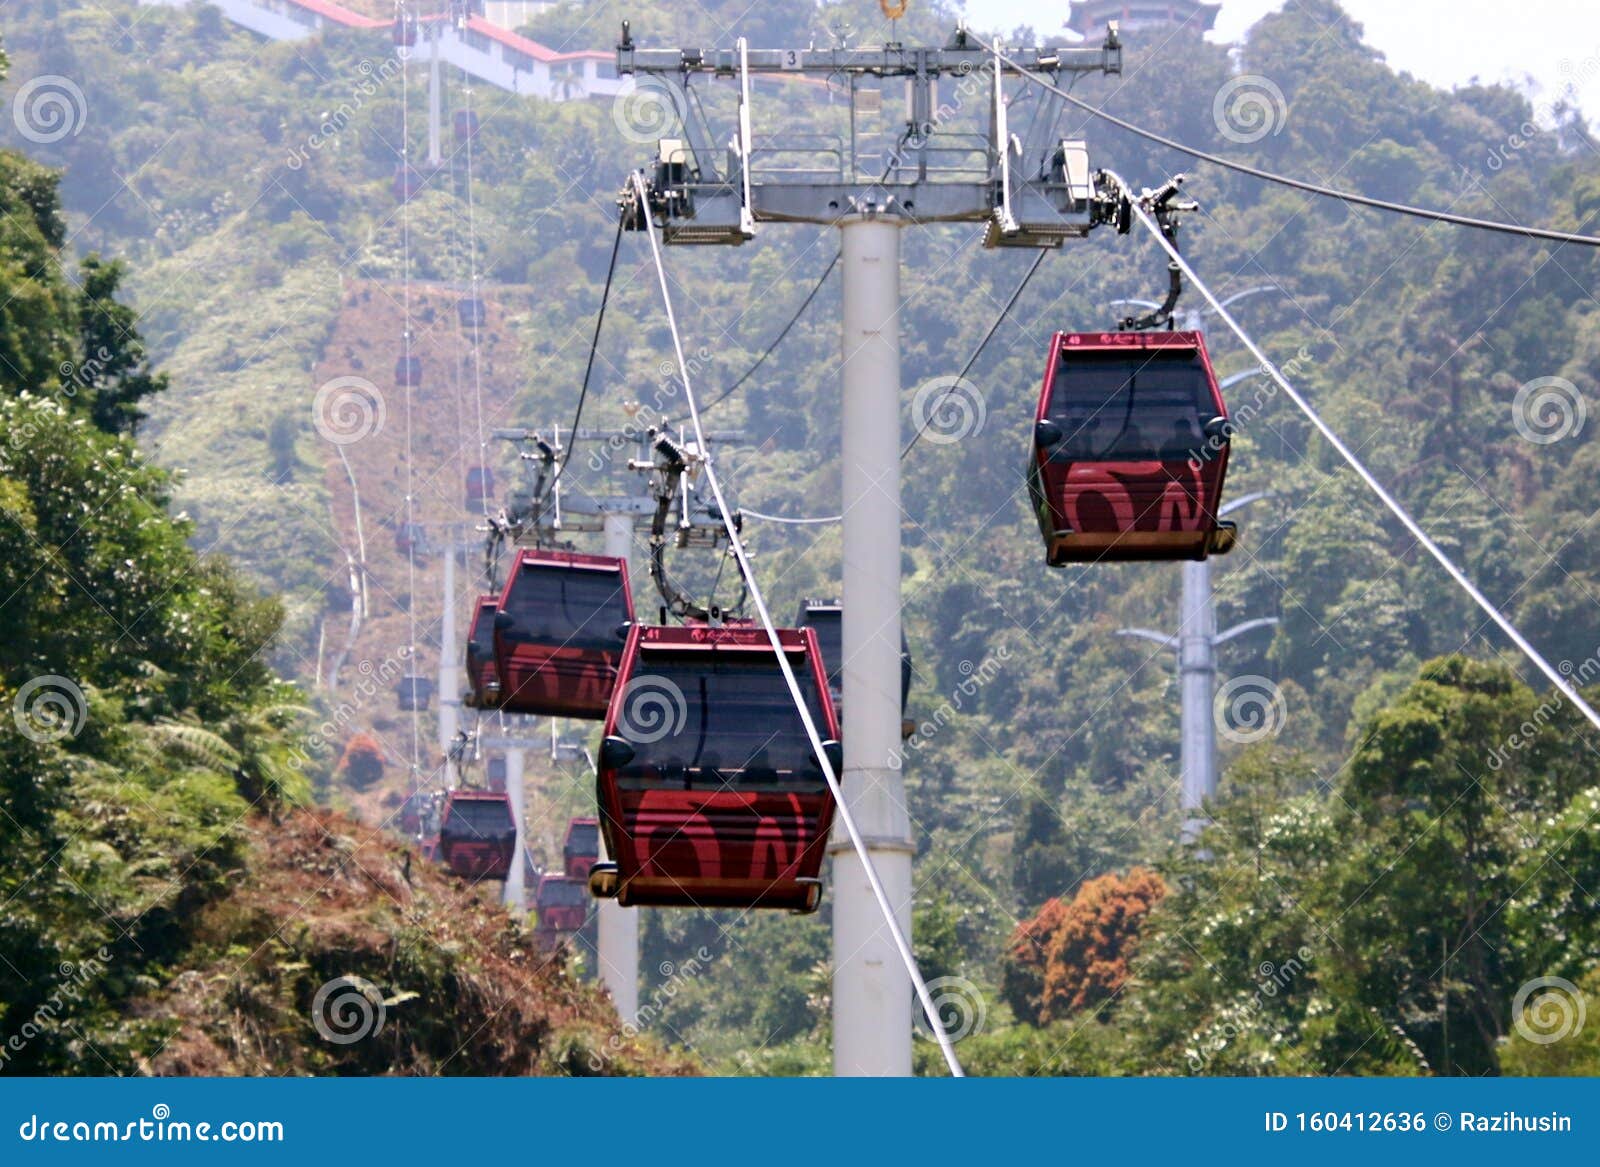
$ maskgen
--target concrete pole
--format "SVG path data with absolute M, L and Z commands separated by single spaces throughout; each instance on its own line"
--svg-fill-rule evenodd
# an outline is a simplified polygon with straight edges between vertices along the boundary
M 639 995 L 638 979 L 639 957 L 639 911 L 635 908 L 623 908 L 613 899 L 598 900 L 597 955 L 601 980 L 610 993 L 619 1016 L 624 1024 L 633 1024 L 637 1019 Z M 633 546 L 633 515 L 608 513 L 604 518 L 604 554 L 625 560 L 631 570 Z M 609 860 L 601 840 L 602 859 Z
M 517 827 L 516 840 L 511 872 L 505 882 L 503 902 L 520 915 L 527 907 L 525 880 L 526 850 L 526 809 L 524 775 L 524 752 L 520 747 L 506 750 L 506 790 Z
M 1209 560 L 1184 562 L 1178 647 L 1181 694 L 1181 736 L 1180 803 L 1183 814 L 1182 840 L 1193 843 L 1206 823 L 1200 809 L 1217 790 L 1216 731 L 1213 707 L 1216 671 L 1216 621 Z
M 431 51 L 429 93 L 428 160 L 430 166 L 436 168 L 442 164 L 441 135 L 441 115 L 442 96 L 440 42 L 442 30 L 436 22 L 430 34 Z
M 458 766 L 449 758 L 459 726 L 461 690 L 458 672 L 460 655 L 456 632 L 456 609 L 457 603 L 455 562 L 456 546 L 450 531 L 445 528 L 445 555 L 443 575 L 443 605 L 438 683 L 438 745 L 445 759 L 447 786 L 454 787 L 459 781 Z
M 845 740 L 843 791 L 905 935 L 911 937 L 913 843 L 897 757 L 900 745 L 900 447 L 899 226 L 894 219 L 869 217 L 852 218 L 842 226 L 843 329 L 842 333 L 843 625 L 843 699 L 850 725 Z M 833 1063 L 837 1076 L 910 1076 L 913 988 L 881 916 L 860 859 L 838 828 L 828 850 L 833 856 Z

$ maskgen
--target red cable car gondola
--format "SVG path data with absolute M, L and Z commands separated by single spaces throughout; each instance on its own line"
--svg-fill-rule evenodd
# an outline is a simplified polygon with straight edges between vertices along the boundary
M 479 118 L 475 110 L 456 110 L 452 116 L 454 135 L 457 141 L 464 142 L 477 136 L 479 129 Z
M 1199 332 L 1056 333 L 1038 405 L 1028 481 L 1051 567 L 1077 562 L 1201 559 L 1233 548 L 1234 528 L 1216 518 L 1226 475 L 1230 431 L 1226 409 Z
M 424 551 L 425 537 L 424 528 L 419 522 L 402 522 L 395 529 L 395 548 L 398 555 L 406 556 L 415 553 L 420 554 Z
M 591 868 L 599 859 L 599 825 L 597 819 L 584 817 L 571 820 L 565 838 L 563 848 L 563 862 L 565 875 L 586 880 Z
M 422 382 L 422 367 L 420 357 L 414 355 L 397 357 L 394 376 L 396 386 L 402 388 L 420 387 Z
M 500 687 L 495 663 L 494 642 L 494 619 L 499 601 L 493 595 L 480 595 L 477 600 L 466 644 L 467 677 L 470 689 L 464 704 L 471 708 L 485 709 L 498 707 Z
M 448 793 L 443 811 L 439 839 L 439 853 L 444 864 L 455 874 L 464 878 L 502 880 L 509 875 L 514 856 L 517 830 L 509 799 L 506 794 L 480 790 L 455 790 Z
M 470 331 L 481 329 L 487 325 L 487 315 L 485 302 L 480 298 L 468 298 L 458 300 L 457 307 L 460 328 Z
M 542 948 L 552 948 L 583 929 L 589 914 L 590 900 L 584 880 L 557 874 L 544 874 L 539 879 L 534 896 L 534 904 L 537 914 L 535 935 Z
M 422 190 L 423 184 L 422 175 L 413 167 L 403 164 L 397 167 L 391 185 L 392 196 L 399 202 L 407 202 Z
M 434 689 L 434 681 L 423 675 L 409 672 L 397 683 L 395 691 L 399 710 L 405 711 L 425 711 L 429 708 Z
M 485 770 L 485 782 L 489 790 L 496 792 L 506 792 L 508 765 L 506 758 L 502 755 L 497 755 L 487 759 Z
M 479 509 L 486 503 L 495 497 L 495 482 L 491 466 L 473 466 L 467 471 L 465 493 L 465 505 L 470 511 Z
M 393 45 L 404 47 L 413 47 L 417 44 L 418 34 L 417 21 L 415 17 L 397 11 L 392 24 L 391 33 Z
M 764 630 L 746 627 L 634 627 L 629 636 L 616 692 L 608 710 L 597 772 L 602 828 L 611 862 L 594 865 L 590 890 L 626 905 L 815 909 L 820 901 L 820 872 L 835 803 Z M 838 728 L 814 631 L 783 628 L 778 635 L 836 772 L 840 766 Z
M 626 633 L 635 615 L 626 565 L 622 559 L 558 551 L 526 549 L 519 551 L 499 600 L 494 622 L 494 648 L 502 708 L 510 712 L 595 719 L 603 719 L 614 688 Z

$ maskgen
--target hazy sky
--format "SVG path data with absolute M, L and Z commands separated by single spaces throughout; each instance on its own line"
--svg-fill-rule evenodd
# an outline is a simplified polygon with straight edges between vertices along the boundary
M 1391 65 L 1448 88 L 1478 77 L 1486 81 L 1535 79 L 1540 97 L 1554 97 L 1571 81 L 1577 89 L 1580 104 L 1592 119 L 1600 110 L 1600 5 L 1591 0 L 1402 0 L 1343 0 L 1343 7 L 1364 26 L 1366 41 L 1384 53 Z M 967 17 L 975 26 L 1006 29 L 1026 22 L 1042 33 L 1058 31 L 1065 16 L 1045 17 L 1045 13 L 1065 13 L 1068 5 L 1030 0 L 966 0 Z M 1267 12 L 1281 8 L 1283 0 L 1223 0 L 1214 40 L 1231 41 Z

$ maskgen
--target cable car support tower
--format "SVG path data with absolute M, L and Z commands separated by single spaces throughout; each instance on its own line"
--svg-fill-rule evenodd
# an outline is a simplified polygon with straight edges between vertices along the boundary
M 1020 134 L 1009 127 L 1006 82 L 1024 69 L 1056 79 L 1121 72 L 1121 44 L 1113 23 L 1102 45 L 1016 49 L 1006 61 L 959 29 L 943 47 L 917 48 L 894 43 L 868 48 L 750 49 L 741 38 L 733 50 L 639 48 L 623 22 L 617 71 L 671 99 L 683 136 L 663 139 L 643 184 L 631 184 L 620 200 L 626 229 L 657 229 L 668 244 L 737 245 L 753 238 L 762 223 L 819 224 L 840 229 L 842 260 L 843 698 L 849 713 L 843 776 L 843 793 L 906 938 L 911 930 L 913 843 L 900 768 L 901 518 L 900 493 L 900 245 L 902 228 L 917 225 L 984 223 L 986 247 L 1054 248 L 1127 215 L 1121 193 L 1090 169 L 1086 143 L 1058 136 L 1064 101 L 1052 92 L 1037 93 Z M 911 1072 L 912 985 L 871 890 L 864 863 L 837 828 L 833 842 L 833 1067 L 837 1075 L 908 1076 Z M 758 136 L 752 130 L 751 82 L 756 76 L 798 78 L 849 88 L 849 141 L 798 134 Z M 731 79 L 738 87 L 738 123 L 725 150 L 719 149 L 696 90 L 698 80 Z M 891 80 L 904 81 L 908 104 L 902 133 L 891 150 L 873 147 L 863 124 L 879 108 Z M 973 133 L 968 123 L 987 106 L 988 133 Z

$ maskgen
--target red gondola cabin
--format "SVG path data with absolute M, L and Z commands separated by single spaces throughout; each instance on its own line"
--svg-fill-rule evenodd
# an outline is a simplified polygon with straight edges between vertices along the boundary
M 420 523 L 410 522 L 402 522 L 395 529 L 395 547 L 397 554 L 404 556 L 423 553 L 425 538 L 424 528 Z
M 486 709 L 497 707 L 499 702 L 499 684 L 495 661 L 494 642 L 494 620 L 498 607 L 497 597 L 490 595 L 480 595 L 477 599 L 466 647 L 467 680 L 470 687 L 465 703 L 469 708 Z
M 833 798 L 764 630 L 746 627 L 634 627 L 629 636 L 616 693 L 608 710 L 597 775 L 601 825 L 611 862 L 597 864 L 591 872 L 590 891 L 628 905 L 770 908 L 813 911 L 820 901 L 820 870 L 834 811 Z M 839 770 L 838 728 L 814 631 L 784 628 L 778 635 L 835 770 Z
M 504 793 L 473 790 L 455 790 L 448 793 L 443 811 L 439 840 L 439 854 L 444 864 L 456 875 L 471 879 L 504 880 L 509 875 L 514 856 L 517 830 L 509 799 Z
M 420 357 L 414 355 L 397 357 L 395 368 L 395 385 L 402 388 L 420 387 L 422 383 L 422 366 Z
M 425 711 L 429 708 L 434 689 L 434 682 L 423 674 L 407 673 L 397 684 L 395 690 L 398 708 L 403 711 Z
M 1230 432 L 1226 409 L 1202 339 L 1198 332 L 1056 333 L 1038 405 L 1027 479 L 1051 566 L 1082 562 L 1200 559 L 1232 549 L 1234 527 L 1216 519 L 1226 474 Z
M 476 137 L 479 129 L 479 118 L 475 110 L 456 110 L 453 115 L 453 123 L 454 135 L 457 141 L 463 142 Z
M 581 930 L 585 924 L 591 902 L 584 880 L 556 874 L 545 874 L 540 877 L 535 894 L 535 906 L 537 913 L 537 932 L 542 933 L 572 934 Z
M 457 304 L 459 327 L 473 333 L 487 325 L 487 315 L 485 303 L 481 298 L 462 298 Z
M 591 868 L 599 859 L 599 824 L 596 818 L 575 818 L 569 824 L 563 847 L 563 857 L 564 871 L 567 876 L 586 880 Z
M 494 648 L 502 708 L 511 713 L 603 719 L 615 685 L 627 629 L 633 619 L 633 605 L 626 565 L 621 559 L 549 550 L 519 550 L 500 598 L 494 622 Z
M 392 196 L 399 202 L 407 202 L 421 191 L 423 184 L 422 175 L 414 168 L 408 165 L 400 165 L 396 170 L 391 185 Z
M 480 465 L 472 467 L 468 470 L 466 478 L 465 505 L 470 510 L 480 509 L 486 503 L 494 499 L 495 493 L 495 483 L 492 468 Z

